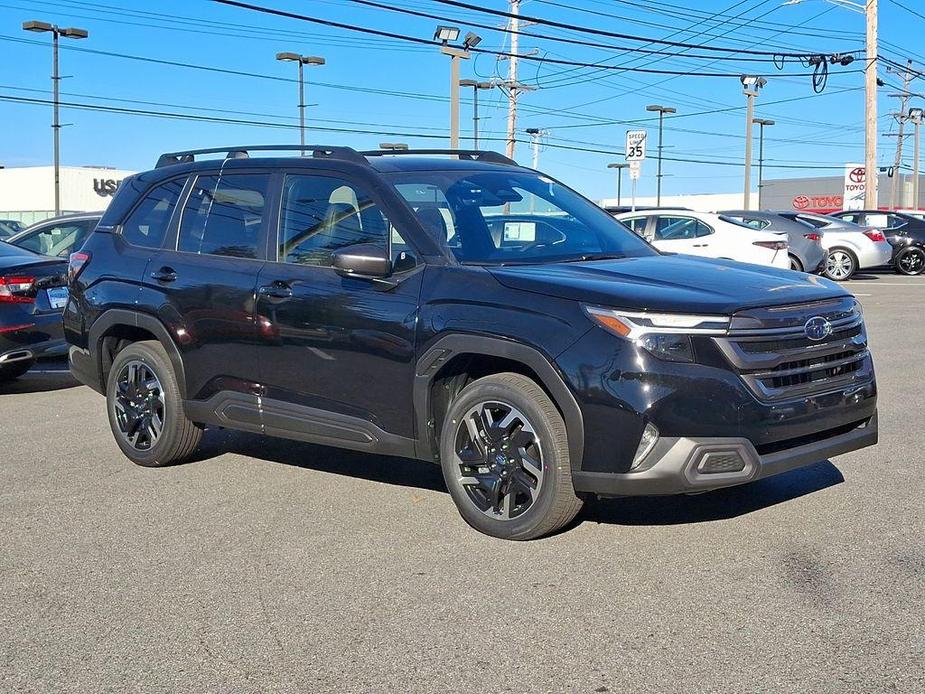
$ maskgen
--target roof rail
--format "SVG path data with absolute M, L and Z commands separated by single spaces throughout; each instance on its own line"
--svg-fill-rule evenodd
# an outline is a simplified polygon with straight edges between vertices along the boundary
M 373 150 L 360 152 L 361 155 L 366 156 L 419 155 L 455 155 L 460 159 L 518 166 L 517 162 L 497 152 L 486 150 L 442 149 L 397 149 L 395 150 Z
M 309 145 L 259 145 L 210 148 L 172 152 L 161 154 L 156 163 L 156 168 L 182 163 L 187 163 L 195 161 L 197 155 L 224 153 L 227 159 L 240 159 L 249 157 L 249 152 L 256 151 L 296 151 L 304 154 L 310 152 L 313 158 L 333 158 L 351 161 L 355 163 L 368 164 L 364 156 L 352 148 L 343 146 Z

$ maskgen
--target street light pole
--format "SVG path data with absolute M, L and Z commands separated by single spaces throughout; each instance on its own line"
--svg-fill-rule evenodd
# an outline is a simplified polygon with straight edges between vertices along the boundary
M 657 206 L 660 206 L 662 173 L 663 132 L 663 121 L 665 113 L 672 114 L 677 112 L 675 108 L 658 105 L 650 105 L 645 108 L 650 112 L 659 112 L 659 129 L 657 153 Z
M 479 150 L 479 123 L 478 96 L 479 90 L 485 90 L 493 88 L 496 85 L 492 82 L 479 82 L 475 80 L 465 79 L 459 82 L 460 86 L 473 88 L 473 137 L 474 143 L 473 148 Z
M 276 54 L 276 60 L 281 61 L 296 62 L 298 66 L 299 98 L 300 134 L 300 144 L 302 147 L 301 154 L 304 155 L 305 137 L 305 110 L 306 106 L 305 99 L 304 71 L 303 70 L 304 65 L 324 65 L 326 60 L 322 57 L 314 56 L 306 56 L 292 52 L 282 52 Z
M 78 39 L 84 39 L 88 37 L 88 31 L 76 27 L 60 28 L 59 26 L 44 22 L 33 20 L 22 23 L 23 30 L 41 33 L 48 32 L 52 33 L 53 43 L 53 69 L 52 73 L 53 91 L 53 121 L 52 125 L 53 133 L 54 185 L 54 204 L 56 217 L 61 214 L 60 188 L 60 122 L 59 118 L 60 98 L 59 82 L 61 78 L 59 72 L 59 37 Z
M 759 210 L 763 209 L 763 196 L 762 194 L 764 185 L 763 180 L 763 152 L 764 130 L 765 126 L 771 126 L 775 124 L 774 120 L 758 118 L 754 118 L 753 123 L 759 125 L 759 167 L 758 190 L 758 204 Z
M 617 205 L 618 207 L 622 205 L 622 171 L 629 166 L 627 163 L 611 163 L 606 166 L 608 168 L 617 170 Z
M 482 39 L 472 32 L 468 32 L 465 37 L 461 48 L 448 45 L 449 43 L 458 39 L 460 32 L 458 27 L 439 25 L 435 31 L 434 39 L 442 42 L 440 49 L 443 54 L 451 57 L 450 92 L 450 149 L 459 149 L 459 111 L 460 93 L 459 64 L 460 59 L 470 59 L 470 49 L 478 45 Z
M 743 75 L 740 79 L 743 85 L 743 92 L 747 98 L 745 157 L 744 182 L 744 189 L 743 210 L 750 210 L 751 165 L 752 155 L 752 140 L 754 101 L 760 90 L 766 83 L 765 78 Z

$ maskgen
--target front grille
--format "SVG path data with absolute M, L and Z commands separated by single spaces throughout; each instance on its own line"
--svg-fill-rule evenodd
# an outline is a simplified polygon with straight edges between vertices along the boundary
M 800 305 L 783 308 L 753 310 L 734 317 L 731 330 L 723 337 L 713 339 L 733 369 L 760 400 L 773 401 L 814 395 L 846 387 L 870 379 L 866 332 L 862 317 L 852 298 L 832 300 L 826 304 Z M 822 340 L 810 340 L 804 326 L 808 320 L 817 316 L 825 317 L 832 325 L 832 332 Z

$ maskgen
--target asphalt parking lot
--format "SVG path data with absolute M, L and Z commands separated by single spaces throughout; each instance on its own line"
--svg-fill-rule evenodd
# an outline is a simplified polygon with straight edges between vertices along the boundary
M 109 432 L 102 398 L 69 378 L 65 364 L 51 362 L 0 392 L 0 691 L 388 692 L 925 691 L 925 525 L 923 360 L 925 279 L 878 273 L 848 283 L 864 306 L 880 381 L 880 445 L 744 487 L 691 497 L 592 501 L 568 530 L 545 540 L 519 544 L 488 538 L 468 528 L 455 512 L 436 466 L 226 432 L 210 432 L 194 463 L 160 470 L 138 468 L 122 457 Z

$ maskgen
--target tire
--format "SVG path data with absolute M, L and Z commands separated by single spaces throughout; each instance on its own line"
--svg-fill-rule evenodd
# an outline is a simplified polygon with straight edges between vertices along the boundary
M 440 443 L 441 466 L 446 484 L 461 516 L 472 527 L 490 536 L 514 540 L 530 540 L 552 533 L 570 522 L 583 506 L 573 487 L 565 423 L 550 398 L 533 380 L 515 373 L 502 373 L 481 378 L 467 385 L 451 403 L 442 427 Z
M 800 259 L 793 255 L 789 255 L 790 265 L 790 269 L 796 271 L 803 272 L 804 270 L 803 266 Z
M 838 247 L 829 250 L 826 256 L 823 268 L 822 274 L 829 279 L 836 281 L 845 281 L 850 279 L 856 272 L 858 268 L 858 260 L 850 250 Z
M 925 271 L 925 249 L 917 246 L 911 246 L 899 252 L 896 257 L 894 265 L 897 272 L 906 275 L 917 275 Z
M 168 356 L 162 345 L 156 341 L 133 342 L 118 353 L 110 370 L 107 385 L 107 411 L 114 438 L 124 454 L 136 464 L 146 467 L 159 467 L 183 462 L 196 450 L 202 435 L 202 429 L 185 416 L 178 384 Z
M 19 361 L 0 367 L 0 383 L 17 379 L 31 369 L 35 363 L 35 359 L 28 359 Z

